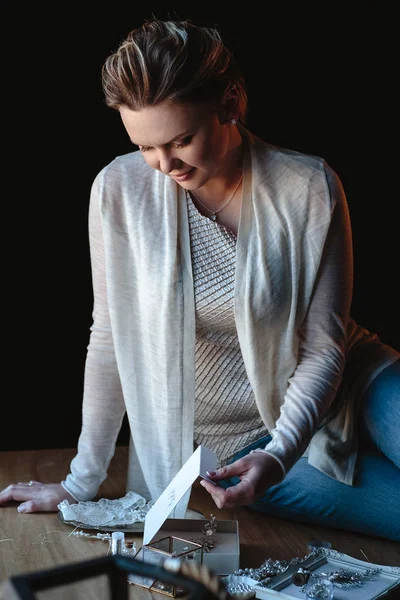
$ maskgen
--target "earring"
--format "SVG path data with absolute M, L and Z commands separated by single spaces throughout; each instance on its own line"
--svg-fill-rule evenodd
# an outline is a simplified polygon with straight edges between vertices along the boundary
M 231 124 L 236 125 L 237 124 L 237 120 L 236 119 L 232 119 L 231 122 Z

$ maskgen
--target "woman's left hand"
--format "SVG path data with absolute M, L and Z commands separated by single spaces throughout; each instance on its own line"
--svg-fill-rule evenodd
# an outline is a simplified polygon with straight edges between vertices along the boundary
M 229 465 L 222 467 L 215 472 L 208 474 L 209 479 L 216 482 L 236 476 L 241 480 L 238 484 L 225 489 L 202 478 L 200 483 L 211 495 L 217 507 L 221 509 L 250 505 L 261 497 L 267 489 L 280 482 L 283 476 L 282 468 L 276 459 L 264 452 L 254 452 L 249 454 Z

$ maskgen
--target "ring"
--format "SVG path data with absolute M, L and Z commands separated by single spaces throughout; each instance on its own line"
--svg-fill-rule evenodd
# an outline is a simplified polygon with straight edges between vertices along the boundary
M 31 480 L 28 482 L 28 486 L 32 486 L 34 483 L 35 482 Z

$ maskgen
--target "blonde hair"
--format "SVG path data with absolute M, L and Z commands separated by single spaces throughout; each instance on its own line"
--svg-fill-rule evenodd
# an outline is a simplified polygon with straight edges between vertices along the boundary
M 196 104 L 209 102 L 219 106 L 227 92 L 231 90 L 237 95 L 240 121 L 245 122 L 247 107 L 247 95 L 243 76 L 233 55 L 224 44 L 218 31 L 214 28 L 196 26 L 187 20 L 182 21 L 160 20 L 155 18 L 145 22 L 140 28 L 132 30 L 116 51 L 107 58 L 102 68 L 102 84 L 106 104 L 110 107 L 117 109 L 122 106 L 135 110 L 168 102 L 189 103 Z

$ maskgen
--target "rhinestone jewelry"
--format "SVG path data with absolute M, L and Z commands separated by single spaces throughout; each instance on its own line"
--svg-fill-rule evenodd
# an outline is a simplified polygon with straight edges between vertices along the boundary
M 222 579 L 226 589 L 232 598 L 239 598 L 243 600 L 254 597 L 256 593 L 254 588 L 258 581 L 253 580 L 249 577 L 233 575 L 230 575 L 223 578 Z
M 240 569 L 234 572 L 235 575 L 245 575 L 259 582 L 263 581 L 263 584 L 268 584 L 270 578 L 283 573 L 291 566 L 299 563 L 309 558 L 309 557 L 318 555 L 318 552 L 314 551 L 303 557 L 296 557 L 288 561 L 286 560 L 275 560 L 270 558 L 264 561 L 260 567 L 256 568 L 248 568 Z
M 291 564 L 295 563 L 291 561 L 282 561 L 270 559 L 267 559 L 260 567 L 256 568 L 248 568 L 240 569 L 234 572 L 234 574 L 239 575 L 245 575 L 252 578 L 259 582 L 268 578 L 284 573 Z M 304 559 L 298 559 L 299 561 Z
M 361 586 L 364 581 L 373 581 L 381 572 L 381 568 L 374 568 L 372 569 L 367 569 L 363 572 L 356 572 L 344 569 L 333 571 L 326 573 L 318 573 L 331 581 L 334 587 L 341 588 L 357 587 Z M 292 576 L 292 582 L 296 585 L 304 585 L 313 573 L 305 569 L 299 569 L 297 573 Z M 304 592 L 306 587 L 302 587 L 300 591 Z M 296 575 L 300 575 L 300 577 L 296 577 Z

